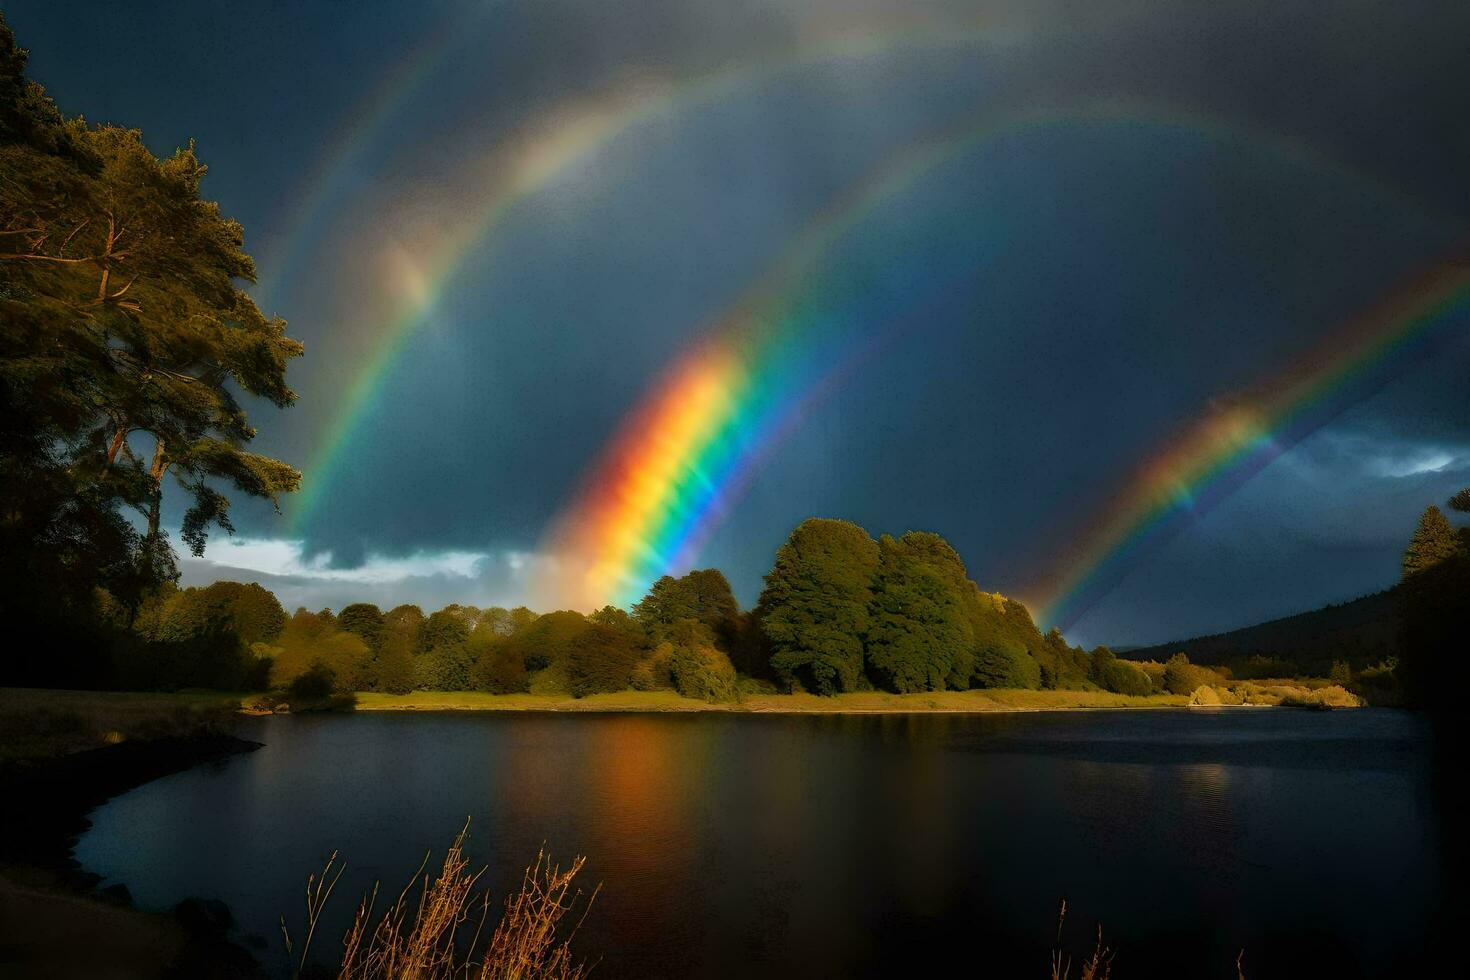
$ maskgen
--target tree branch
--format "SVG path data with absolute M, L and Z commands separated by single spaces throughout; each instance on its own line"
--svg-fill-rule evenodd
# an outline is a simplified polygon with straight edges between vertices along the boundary
M 127 250 L 108 254 L 91 256 L 79 258 L 70 258 L 30 253 L 0 253 L 0 260 L 23 260 L 44 261 L 67 264 L 80 264 L 91 263 L 104 265 L 109 262 L 130 254 Z

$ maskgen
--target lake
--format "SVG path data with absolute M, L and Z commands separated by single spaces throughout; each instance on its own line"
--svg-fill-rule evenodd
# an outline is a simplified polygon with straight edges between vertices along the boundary
M 581 954 L 598 961 L 594 977 L 898 976 L 959 959 L 971 975 L 1045 976 L 1059 899 L 1069 902 L 1068 937 L 1080 953 L 1099 919 L 1116 950 L 1113 977 L 1235 976 L 1235 953 L 1244 946 L 1247 977 L 1387 975 L 1423 946 L 1440 893 L 1435 799 L 1431 793 L 1427 733 L 1414 716 L 1381 708 L 1323 713 L 1273 708 L 967 715 L 675 715 L 371 714 L 252 718 L 241 733 L 264 748 L 137 788 L 98 809 L 75 854 L 86 868 L 128 886 L 138 906 L 162 910 L 191 895 L 223 899 L 267 966 L 282 967 L 278 918 L 300 927 L 306 876 L 338 849 L 348 862 L 321 950 L 332 951 L 359 895 L 379 878 L 395 894 L 431 847 L 437 857 L 469 816 L 469 855 L 500 897 L 544 842 L 557 858 L 587 855 L 584 884 L 603 887 L 577 939 Z

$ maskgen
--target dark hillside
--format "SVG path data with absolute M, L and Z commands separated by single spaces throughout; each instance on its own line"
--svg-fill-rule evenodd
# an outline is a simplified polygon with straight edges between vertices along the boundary
M 1182 650 L 1192 662 L 1228 666 L 1239 676 L 1306 673 L 1325 676 L 1335 661 L 1347 661 L 1355 671 L 1398 655 L 1400 625 L 1394 590 L 1387 590 L 1351 601 L 1218 634 L 1203 636 L 1151 646 L 1114 650 L 1120 656 L 1137 661 L 1164 660 Z

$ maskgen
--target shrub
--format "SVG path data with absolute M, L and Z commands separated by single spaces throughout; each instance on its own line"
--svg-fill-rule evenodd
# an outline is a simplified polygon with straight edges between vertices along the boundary
M 1205 667 L 1191 664 L 1184 653 L 1180 652 L 1171 657 L 1165 665 L 1162 677 L 1164 690 L 1172 694 L 1189 695 L 1201 686 L 1214 686 L 1222 683 L 1225 679 L 1220 673 Z
M 318 661 L 293 679 L 287 687 L 287 692 L 291 699 L 298 701 L 320 700 L 328 697 L 333 693 L 336 682 L 335 672 L 322 662 Z
M 1401 704 L 1403 699 L 1396 672 L 1397 660 L 1393 658 L 1375 666 L 1366 667 L 1356 675 L 1350 690 L 1371 704 L 1392 706 Z
M 1303 688 L 1294 688 L 1287 691 L 1282 697 L 1281 704 L 1288 706 L 1320 709 L 1361 707 L 1362 703 L 1360 699 L 1339 685 L 1328 685 L 1314 690 Z
M 1203 706 L 1218 706 L 1223 703 L 1220 694 L 1212 687 L 1208 685 L 1200 685 L 1191 695 L 1189 704 Z
M 630 688 L 639 691 L 646 691 L 655 690 L 660 686 L 657 682 L 654 672 L 652 658 L 641 661 L 635 665 L 630 674 Z
M 1108 691 L 1131 696 L 1147 696 L 1153 692 L 1153 685 L 1148 675 L 1142 670 L 1128 662 L 1114 659 L 1102 667 L 1099 686 Z
M 668 662 L 674 685 L 682 696 L 717 703 L 734 702 L 740 698 L 735 670 L 726 655 L 710 646 L 701 645 L 689 646 L 674 646 Z

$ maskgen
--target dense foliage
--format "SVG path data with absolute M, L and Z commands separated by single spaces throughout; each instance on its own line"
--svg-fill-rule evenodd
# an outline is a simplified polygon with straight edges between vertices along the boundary
M 812 518 L 799 525 L 776 553 L 775 566 L 766 578 L 757 609 L 762 631 L 772 644 L 770 664 L 786 686 L 801 686 L 822 695 L 858 689 L 863 678 L 864 639 L 868 631 L 868 615 L 873 599 L 872 587 L 879 560 L 878 547 L 863 529 L 850 522 Z
M 230 531 L 228 490 L 272 500 L 296 488 L 300 475 L 290 466 L 246 449 L 255 435 L 238 393 L 284 408 L 295 400 L 285 378 L 287 363 L 303 351 L 278 318 L 264 316 L 241 287 L 255 277 L 240 226 L 200 196 L 205 169 L 190 146 L 158 159 L 135 130 L 65 118 L 40 86 L 25 77 L 26 55 L 0 17 L 0 473 L 0 602 L 10 639 L 23 647 L 46 645 L 48 656 L 4 659 L 3 681 L 47 684 L 83 675 L 97 682 L 139 683 L 132 656 L 137 633 L 118 631 L 178 578 L 174 557 L 159 520 L 167 476 L 188 499 L 181 535 L 194 554 L 201 554 L 211 525 Z M 173 636 L 156 636 L 161 656 L 191 663 L 203 654 Z M 119 656 L 131 663 L 114 674 Z

